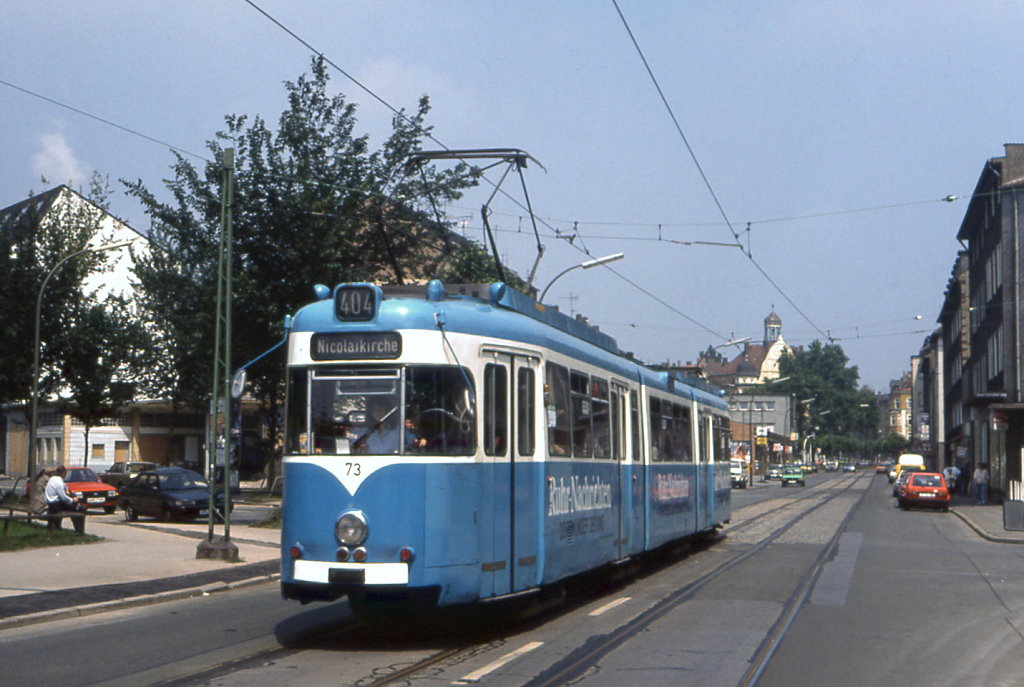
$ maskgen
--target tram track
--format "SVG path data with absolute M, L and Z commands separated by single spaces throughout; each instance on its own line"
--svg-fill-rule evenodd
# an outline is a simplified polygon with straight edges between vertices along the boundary
M 778 528 L 768 537 L 731 557 L 703 575 L 676 591 L 614 631 L 598 637 L 591 637 L 587 643 L 527 683 L 524 687 L 560 687 L 580 678 L 603 658 L 645 630 L 652 624 L 691 599 L 701 590 L 720 576 L 759 554 L 802 520 L 849 491 L 859 480 L 853 479 L 842 489 L 836 491 Z M 788 601 L 763 646 L 756 654 L 741 684 L 745 687 L 753 686 L 770 659 L 820 572 L 821 568 L 828 559 L 845 527 L 845 519 L 836 534 L 817 558 L 811 570 L 806 574 L 798 591 Z M 808 494 L 797 501 L 813 498 L 818 494 Z M 792 503 L 771 510 L 780 511 Z
M 858 475 L 837 484 L 832 481 L 783 498 L 785 502 L 763 510 L 759 509 L 732 523 L 714 539 L 719 543 L 729 542 L 729 535 L 745 531 L 768 518 L 813 501 L 773 530 L 756 544 L 738 543 L 744 549 L 672 593 L 612 632 L 590 637 L 585 644 L 569 654 L 527 683 L 525 687 L 554 687 L 568 684 L 582 676 L 602 659 L 657 621 L 691 599 L 710 583 L 763 551 L 803 520 L 844 495 L 868 476 Z M 254 653 L 181 678 L 159 683 L 159 687 L 214 684 L 217 677 L 241 670 L 284 660 L 315 648 L 343 641 L 368 627 L 356 618 L 339 626 L 283 646 Z M 416 677 L 459 664 L 477 655 L 488 654 L 506 643 L 492 637 L 487 640 L 462 643 L 430 653 L 421 659 L 406 665 L 381 666 L 372 674 L 339 682 L 337 686 L 382 687 L 397 684 L 407 684 Z M 763 672 L 832 553 L 835 549 L 858 499 L 833 536 L 823 548 L 786 604 L 750 662 L 750 666 L 739 684 L 743 687 L 752 687 Z

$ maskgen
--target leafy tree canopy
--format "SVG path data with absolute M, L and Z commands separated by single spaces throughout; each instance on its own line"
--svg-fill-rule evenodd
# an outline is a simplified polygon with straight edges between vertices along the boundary
M 787 379 L 773 386 L 773 390 L 792 394 L 798 402 L 797 427 L 801 435 L 817 433 L 820 437 L 826 435 L 848 435 L 866 439 L 874 437 L 877 428 L 878 408 L 874 393 L 866 388 L 858 388 L 859 373 L 856 366 L 847 366 L 848 359 L 840 345 L 814 341 L 809 347 L 782 354 L 779 363 L 780 377 Z
M 206 144 L 214 160 L 198 167 L 179 154 L 173 168 L 173 178 L 165 182 L 171 200 L 162 200 L 141 181 L 125 182 L 129 193 L 141 201 L 152 220 L 153 251 L 136 264 L 142 306 L 158 334 L 161 363 L 154 370 L 154 384 L 178 402 L 202 408 L 210 394 L 213 344 L 217 254 L 221 214 L 222 156 L 225 145 L 234 148 L 233 260 L 234 366 L 253 359 L 280 339 L 283 317 L 312 300 L 312 285 L 356 281 L 407 283 L 441 274 L 452 281 L 482 281 L 493 277 L 493 263 L 477 245 L 454 236 L 432 213 L 432 208 L 459 198 L 463 190 L 478 183 L 479 170 L 461 163 L 442 170 L 428 164 L 410 174 L 405 163 L 431 130 L 424 122 L 429 111 L 429 99 L 422 98 L 415 113 L 393 117 L 392 133 L 378 150 L 371 150 L 368 136 L 356 134 L 356 106 L 328 92 L 329 78 L 323 59 L 315 58 L 310 73 L 284 85 L 288 104 L 273 131 L 261 117 L 226 116 L 226 129 Z M 283 358 L 270 355 L 249 370 L 252 389 L 273 417 L 283 394 Z

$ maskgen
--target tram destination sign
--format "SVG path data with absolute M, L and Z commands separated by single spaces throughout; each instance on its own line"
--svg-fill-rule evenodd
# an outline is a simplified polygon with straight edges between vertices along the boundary
M 398 359 L 402 352 L 402 338 L 398 332 L 344 332 L 342 333 L 318 333 L 311 336 L 310 356 L 314 360 L 373 359 Z

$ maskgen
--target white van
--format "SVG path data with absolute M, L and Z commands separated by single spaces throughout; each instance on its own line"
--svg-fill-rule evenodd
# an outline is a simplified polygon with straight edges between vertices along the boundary
M 926 471 L 925 460 L 923 456 L 919 454 L 907 453 L 900 455 L 893 469 L 890 473 L 890 482 L 895 482 L 902 470 L 909 468 L 919 471 Z
M 732 488 L 746 488 L 747 482 L 746 466 L 744 462 L 740 460 L 730 460 L 730 475 Z

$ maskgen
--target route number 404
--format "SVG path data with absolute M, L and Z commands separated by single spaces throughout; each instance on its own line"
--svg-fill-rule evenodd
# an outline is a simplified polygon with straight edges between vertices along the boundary
M 361 476 L 361 463 L 345 463 L 345 472 L 346 476 Z

